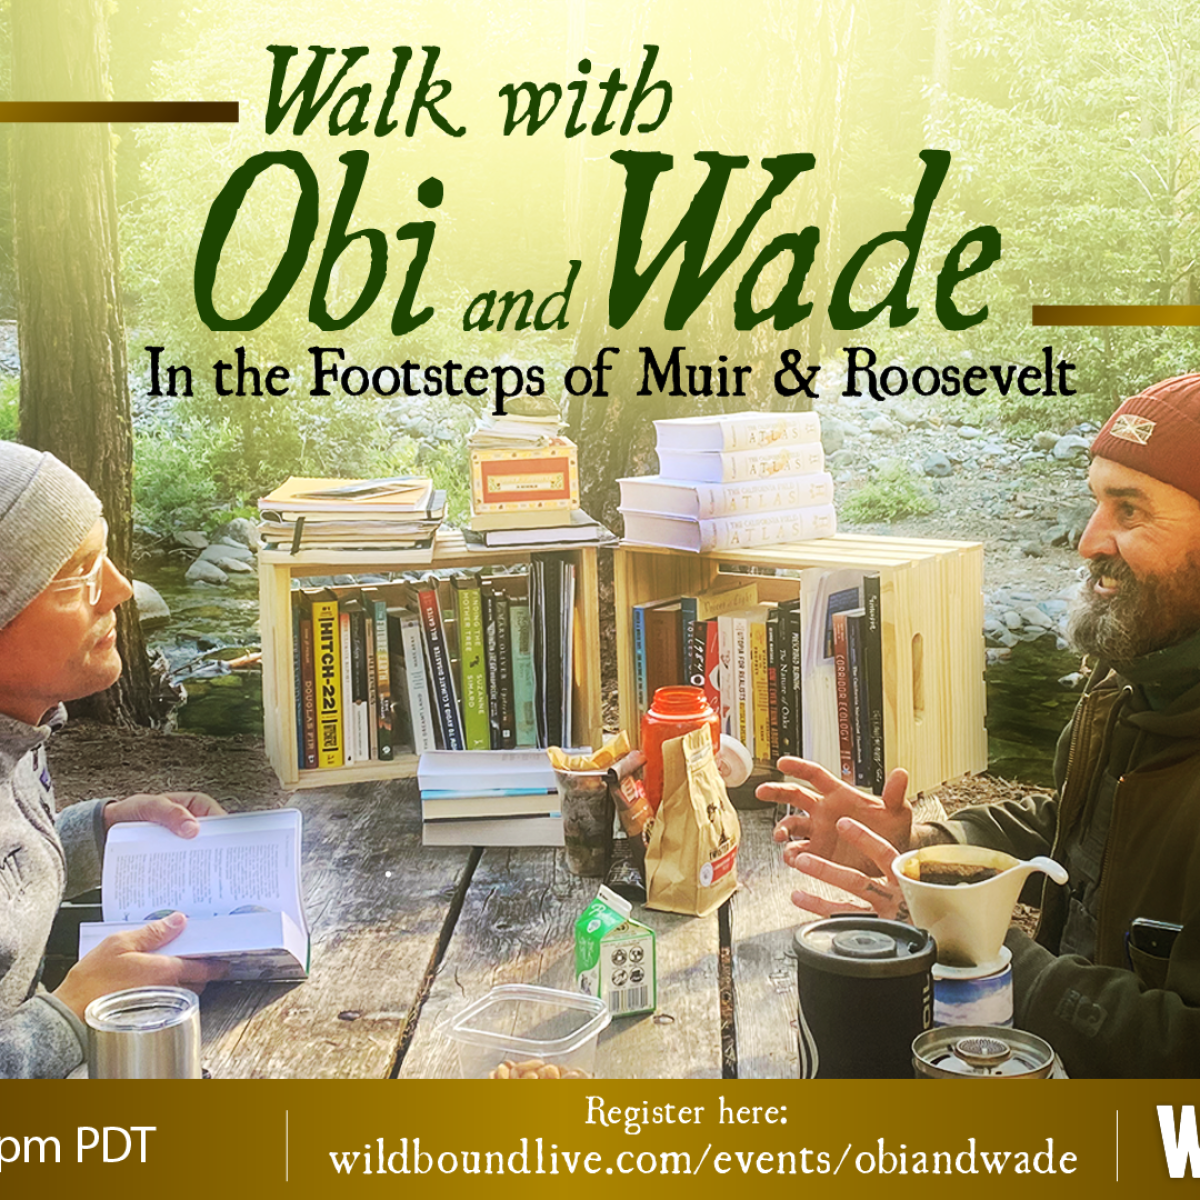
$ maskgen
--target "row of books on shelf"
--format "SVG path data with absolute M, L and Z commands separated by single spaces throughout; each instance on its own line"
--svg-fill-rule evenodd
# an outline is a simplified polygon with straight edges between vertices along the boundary
M 797 598 L 772 602 L 760 600 L 758 583 L 745 581 L 697 596 L 678 597 L 632 606 L 632 641 L 639 716 L 647 711 L 658 688 L 684 683 L 703 688 L 710 706 L 721 717 L 722 731 L 743 743 L 757 764 L 773 767 L 780 756 L 797 755 L 817 760 L 849 783 L 880 793 L 885 777 L 883 652 L 880 580 L 878 574 L 847 571 L 827 572 L 816 569 L 791 573 L 800 577 Z
M 484 753 L 435 751 L 422 754 L 417 771 L 422 813 L 423 845 L 513 846 L 563 846 L 563 831 L 559 795 L 554 772 L 544 750 L 517 750 Z
M 302 769 L 340 767 L 358 762 L 391 761 L 398 753 L 506 749 L 563 744 L 572 722 L 575 569 L 573 563 L 548 555 L 534 557 L 526 567 L 503 574 L 466 571 L 359 587 L 299 588 L 293 593 L 293 645 L 298 763 Z

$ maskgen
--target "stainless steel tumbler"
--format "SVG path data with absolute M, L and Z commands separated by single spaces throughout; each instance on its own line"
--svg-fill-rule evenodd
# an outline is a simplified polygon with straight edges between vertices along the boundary
M 85 1019 L 89 1032 L 89 1076 L 94 1079 L 133 1079 L 201 1078 L 200 1046 L 201 1038 L 198 996 L 190 990 L 173 987 L 141 987 L 113 993 L 94 1000 L 86 1008 Z

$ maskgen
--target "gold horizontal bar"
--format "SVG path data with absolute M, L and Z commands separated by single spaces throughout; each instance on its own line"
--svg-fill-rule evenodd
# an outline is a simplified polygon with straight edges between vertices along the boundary
M 112 101 L 45 101 L 41 102 L 0 102 L 0 123 L 237 123 L 239 119 L 239 102 L 163 101 L 130 102 Z
M 1107 327 L 1162 326 L 1200 326 L 1200 305 L 1032 305 L 1032 326 L 1084 326 Z

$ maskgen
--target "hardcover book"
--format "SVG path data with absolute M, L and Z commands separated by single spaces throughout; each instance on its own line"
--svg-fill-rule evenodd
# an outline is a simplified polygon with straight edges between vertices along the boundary
M 819 441 L 769 449 L 737 451 L 725 453 L 719 451 L 659 450 L 660 476 L 682 480 L 716 483 L 740 483 L 774 478 L 778 476 L 809 474 L 824 471 L 824 457 L 821 445 Z
M 341 638 L 337 599 L 331 598 L 313 599 L 312 618 L 314 634 L 314 670 L 316 689 L 316 724 L 318 760 L 321 767 L 338 767 L 344 763 L 344 730 L 342 712 Z
M 738 413 L 655 420 L 657 449 L 732 451 L 754 450 L 820 440 L 820 420 L 815 412 L 776 413 L 748 411 Z
M 632 477 L 619 480 L 621 509 L 702 520 L 791 510 L 834 503 L 833 477 L 826 471 L 802 475 L 776 476 L 769 479 L 740 483 L 718 483 L 690 482 L 659 476 Z
M 445 638 L 439 596 L 435 580 L 417 590 L 417 595 L 425 655 L 435 707 L 435 716 L 440 728 L 444 748 L 450 750 L 464 750 L 465 745 L 458 699 L 450 653 Z

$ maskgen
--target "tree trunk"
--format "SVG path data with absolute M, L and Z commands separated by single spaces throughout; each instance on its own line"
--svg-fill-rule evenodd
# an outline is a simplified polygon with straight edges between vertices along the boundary
M 802 293 L 814 302 L 811 316 L 782 332 L 766 321 L 745 332 L 732 329 L 733 288 L 768 235 L 759 232 L 682 331 L 664 330 L 663 312 L 680 259 L 676 255 L 626 326 L 616 331 L 608 325 L 607 292 L 612 275 L 623 189 L 623 173 L 580 137 L 568 174 L 567 201 L 568 243 L 594 280 L 577 316 L 576 362 L 590 367 L 605 344 L 622 349 L 610 397 L 578 396 L 568 402 L 568 425 L 580 448 L 581 498 L 588 512 L 619 530 L 617 478 L 655 471 L 653 419 L 748 409 L 797 410 L 812 406 L 803 393 L 789 398 L 775 392 L 773 377 L 784 349 L 798 350 L 802 362 L 818 364 L 824 347 L 829 291 L 839 257 L 837 197 L 842 150 L 842 120 L 855 54 L 857 0 L 782 0 L 763 7 L 750 48 L 733 62 L 722 44 L 674 43 L 665 31 L 685 27 L 695 14 L 683 0 L 622 10 L 621 63 L 638 64 L 643 44 L 653 41 L 665 47 L 657 74 L 679 84 L 663 148 L 673 153 L 678 174 L 697 188 L 703 175 L 691 156 L 696 150 L 718 148 L 750 158 L 746 178 L 763 187 L 763 156 L 804 150 L 816 155 L 816 169 L 793 184 L 772 208 L 782 230 L 818 226 L 822 240 Z M 640 347 L 648 346 L 661 364 L 675 344 L 686 346 L 687 362 L 717 365 L 720 357 L 753 368 L 746 396 L 636 395 L 642 379 Z M 615 20 L 605 7 L 573 0 L 572 43 L 587 41 L 589 23 Z M 745 197 L 724 203 L 710 246 L 710 260 L 746 212 Z M 668 212 L 672 226 L 689 202 L 677 183 L 673 201 L 666 183 L 656 186 L 651 208 Z M 649 239 L 639 264 L 644 268 L 665 236 L 662 225 Z M 782 284 L 785 261 L 761 284 L 763 298 Z M 798 92 L 797 62 L 803 60 L 802 86 Z M 748 80 L 754 83 L 748 95 L 736 90 Z M 594 159 L 583 171 L 584 152 Z
M 20 437 L 28 445 L 51 451 L 80 474 L 100 496 L 110 528 L 109 554 L 121 571 L 130 574 L 132 539 L 132 435 L 124 322 L 118 280 L 117 219 L 111 134 L 107 124 L 22 124 L 13 135 L 13 203 L 18 282 L 18 333 L 21 364 Z M 18 101 L 110 99 L 104 0 L 15 0 L 13 7 L 13 94 Z M 122 677 L 113 687 L 73 708 L 107 722 L 153 723 L 150 667 L 133 600 L 118 609 L 118 646 L 125 667 Z

